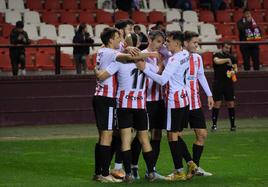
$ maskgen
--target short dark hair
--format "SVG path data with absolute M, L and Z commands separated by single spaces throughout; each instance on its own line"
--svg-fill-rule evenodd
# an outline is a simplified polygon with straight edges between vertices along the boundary
M 120 34 L 120 31 L 119 33 L 118 29 L 111 27 L 108 27 L 104 28 L 100 36 L 103 44 L 106 45 L 108 45 L 110 39 L 113 38 L 114 38 L 115 34 L 116 33 Z
M 176 40 L 182 42 L 184 41 L 184 34 L 180 31 L 171 31 L 167 33 L 167 37 L 172 37 L 173 40 Z
M 243 13 L 248 12 L 250 12 L 250 9 L 248 8 L 244 8 L 243 11 Z
M 135 25 L 133 29 L 136 30 L 136 29 L 141 30 L 141 27 L 139 25 Z
M 185 41 L 189 41 L 193 38 L 195 37 L 199 37 L 199 34 L 193 31 L 185 31 L 184 34 L 184 39 Z
M 151 30 L 148 35 L 148 39 L 149 37 L 152 41 L 153 40 L 158 36 L 160 36 L 164 38 L 165 40 L 165 35 L 162 31 L 158 30 Z
M 21 21 L 17 21 L 16 24 L 16 28 L 22 28 L 20 29 L 24 28 L 24 23 Z
M 122 20 L 118 20 L 115 24 L 115 28 L 119 29 L 123 29 L 127 27 L 127 25 L 134 25 L 134 22 L 130 19 L 120 19 Z
M 79 25 L 78 32 L 82 32 L 86 27 L 86 24 L 84 23 L 82 23 Z

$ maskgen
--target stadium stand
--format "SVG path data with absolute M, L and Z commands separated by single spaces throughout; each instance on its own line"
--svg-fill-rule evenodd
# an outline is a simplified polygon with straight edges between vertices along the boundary
M 18 21 L 21 21 L 22 19 L 21 13 L 17 11 L 9 11 L 5 13 L 5 21 L 8 23 L 12 23 L 10 24 L 16 25 L 14 24 Z
M 68 10 L 77 10 L 78 8 L 77 1 L 75 0 L 63 0 L 62 7 L 63 9 Z
M 56 25 L 60 24 L 59 17 L 58 19 L 58 14 L 55 12 L 51 12 L 45 11 L 44 13 L 43 11 L 42 18 L 43 22 L 44 22 L 48 24 Z
M 24 27 L 24 29 L 28 34 L 30 40 L 38 40 L 40 37 L 39 38 L 37 28 L 35 24 L 26 24 Z
M 45 9 L 48 10 L 60 10 L 61 8 L 61 6 L 58 0 L 46 0 L 45 3 Z
M 45 24 L 47 25 L 41 25 L 40 28 L 40 36 L 41 38 L 45 38 L 53 40 L 56 40 L 57 37 L 56 28 L 54 25 L 50 24 Z
M 22 0 L 8 0 L 8 8 L 11 10 L 16 10 L 25 9 L 24 5 L 24 1 Z
M 181 29 L 178 23 L 170 23 L 172 24 L 167 24 L 166 27 L 166 31 L 170 31 L 177 30 L 181 31 Z
M 168 22 L 179 21 L 181 18 L 181 14 L 179 10 L 177 10 L 173 9 L 175 10 L 171 10 L 167 12 L 166 13 L 166 22 Z
M 147 18 L 147 16 L 145 12 L 137 11 L 133 11 L 131 16 L 134 22 L 138 24 L 142 24 L 147 25 L 149 24 Z
M 200 10 L 199 15 L 199 20 L 203 22 L 212 23 L 216 22 L 215 21 L 214 15 L 212 11 L 206 10 Z
M 125 12 L 121 10 L 112 9 L 112 5 L 106 9 L 102 9 L 105 0 L 12 0 L 0 0 L 0 40 L 1 44 L 8 44 L 10 32 L 14 27 L 16 21 L 21 20 L 25 22 L 25 29 L 28 33 L 31 40 L 35 43 L 53 44 L 57 42 L 62 43 L 70 42 L 79 23 L 86 23 L 89 33 L 97 43 L 101 42 L 99 36 L 104 27 L 112 26 L 116 20 L 130 18 L 137 24 L 141 26 L 142 33 L 146 33 L 157 21 L 163 22 L 167 31 L 176 30 L 189 30 L 197 32 L 200 34 L 201 41 L 213 41 L 238 40 L 238 31 L 235 23 L 243 16 L 243 10 L 235 8 L 233 1 L 226 0 L 227 10 L 218 10 L 214 12 L 209 10 L 200 8 L 199 4 L 199 0 L 191 0 L 193 10 L 184 11 L 177 9 L 169 9 L 165 6 L 164 1 L 158 0 L 142 0 L 143 7 L 139 10 L 129 12 Z M 268 0 L 257 0 L 255 1 L 247 1 L 248 7 L 261 30 L 264 38 L 268 39 Z M 201 52 L 205 52 L 205 56 L 209 56 L 206 53 L 214 52 L 218 50 L 217 46 L 201 46 Z M 56 53 L 54 48 L 43 48 L 38 50 L 38 53 L 52 54 Z M 60 49 L 67 54 L 72 56 L 72 47 Z M 93 59 L 92 56 L 98 47 L 92 48 L 89 59 Z M 261 47 L 261 58 L 264 58 L 263 51 L 267 52 L 266 47 Z M 7 54 L 8 49 L 0 49 L 0 53 Z M 235 48 L 239 59 L 241 56 L 240 51 L 236 49 L 237 45 Z M 32 56 L 34 60 L 31 62 L 37 61 L 37 54 L 36 57 Z M 266 61 L 260 61 L 267 64 Z
M 6 10 L 7 8 L 5 0 L 0 0 L 0 12 L 2 12 Z
M 80 23 L 84 23 L 89 24 L 95 26 L 96 24 L 96 23 L 93 13 L 84 11 L 83 11 L 79 13 L 79 21 Z
M 27 8 L 29 8 L 31 10 L 37 10 L 38 11 L 43 10 L 44 7 L 43 6 L 41 1 L 40 0 L 36 0 L 32 1 L 27 0 L 26 3 Z
M 27 11 L 29 12 L 25 12 L 24 15 L 24 23 L 27 24 L 34 24 L 36 25 L 41 24 L 39 13 L 35 11 Z

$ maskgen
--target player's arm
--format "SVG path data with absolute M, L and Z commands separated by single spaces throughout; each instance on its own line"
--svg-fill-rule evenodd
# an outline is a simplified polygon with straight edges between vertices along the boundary
M 98 70 L 98 69 L 97 65 L 94 69 L 94 72 L 97 78 L 97 79 L 101 80 L 105 80 L 116 73 L 118 71 L 119 67 L 119 66 L 118 62 L 114 62 L 110 64 L 106 69 L 102 70 Z
M 214 99 L 213 101 L 212 93 L 210 89 L 206 78 L 204 72 L 203 64 L 201 56 L 200 58 L 199 56 L 200 60 L 200 66 L 197 73 L 197 78 L 199 82 L 206 94 L 208 98 L 207 97 L 208 101 L 208 106 L 210 110 L 211 110 L 214 104 Z
M 165 69 L 161 75 L 159 75 L 151 70 L 149 64 L 144 62 L 139 64 L 138 65 L 138 69 L 142 70 L 146 75 L 162 86 L 166 84 L 170 78 L 174 73 L 177 68 L 177 67 L 179 64 L 180 63 L 171 62 L 173 63 L 168 63 Z
M 213 59 L 214 63 L 220 65 L 221 64 L 225 64 L 226 63 L 230 65 L 232 64 L 232 62 L 230 58 L 224 58 L 214 57 Z
M 100 80 L 105 80 L 111 76 L 106 70 L 98 70 L 98 69 L 96 66 L 94 69 L 94 73 L 97 79 Z
M 121 53 L 117 55 L 116 60 L 117 61 L 124 63 L 126 63 L 130 61 L 132 61 L 144 59 L 150 57 L 157 57 L 158 59 L 159 55 L 157 52 L 149 52 L 147 53 L 138 53 L 138 55 L 134 56 L 130 55 L 132 54 L 127 54 Z

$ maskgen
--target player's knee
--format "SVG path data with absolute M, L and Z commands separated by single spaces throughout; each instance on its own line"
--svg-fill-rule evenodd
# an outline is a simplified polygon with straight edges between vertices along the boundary
M 207 131 L 202 131 L 198 133 L 196 137 L 197 139 L 197 141 L 204 143 L 205 139 L 206 139 L 208 134 Z
M 231 102 L 227 102 L 227 108 L 233 108 L 234 106 L 234 102 L 232 100 Z
M 161 140 L 162 136 L 162 131 L 159 129 L 153 129 L 152 131 L 152 135 L 151 139 L 154 140 Z
M 178 133 L 169 132 L 167 133 L 168 141 L 177 141 L 178 139 L 178 135 L 179 137 Z
M 110 146 L 112 141 L 112 132 L 102 132 L 100 138 L 100 143 L 101 145 L 105 145 Z

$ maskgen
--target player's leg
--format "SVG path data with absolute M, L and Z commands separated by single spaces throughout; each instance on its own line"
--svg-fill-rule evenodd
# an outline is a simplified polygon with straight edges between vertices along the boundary
M 131 182 L 134 180 L 133 179 L 131 175 L 131 161 L 132 157 L 131 148 L 132 135 L 133 119 L 133 111 L 132 109 L 118 108 L 117 110 L 118 126 L 120 130 L 121 144 L 122 158 L 125 171 L 126 175 L 125 174 L 124 181 L 127 182 Z
M 214 105 L 212 109 L 212 124 L 211 131 L 216 131 L 217 129 L 217 123 L 219 112 L 220 106 L 221 108 L 221 103 L 223 98 L 222 83 L 218 81 L 214 81 L 213 84 L 213 95 Z
M 112 146 L 112 152 L 111 161 L 114 154 L 115 156 L 115 161 L 114 168 L 110 170 L 110 173 L 116 178 L 120 178 L 120 179 L 124 178 L 125 174 L 124 170 L 123 169 L 122 159 L 121 144 L 121 139 L 119 131 L 119 129 L 115 129 L 113 133 L 113 138 L 111 148 Z
M 148 124 L 148 120 L 147 113 L 145 109 L 137 109 L 135 112 L 134 123 L 134 127 L 137 131 L 137 135 L 142 148 L 142 151 L 143 157 L 145 161 L 149 175 L 148 179 L 151 180 L 149 181 L 155 180 L 154 173 L 154 169 L 153 171 L 154 165 L 153 166 L 154 161 L 154 157 L 152 149 L 150 142 L 148 128 L 149 128 Z
M 235 118 L 235 105 L 234 101 L 228 101 L 226 102 L 227 106 L 229 115 L 230 125 L 231 126 L 230 130 L 232 131 L 236 131 Z
M 166 115 L 166 122 L 167 136 L 171 153 L 175 170 L 173 173 L 167 176 L 167 180 L 186 180 L 186 175 L 184 172 L 182 158 L 182 148 L 179 143 L 178 140 L 180 133 L 185 125 L 183 124 L 182 123 L 182 118 L 186 118 L 187 120 L 188 115 L 184 114 L 183 110 L 181 109 L 173 109 L 167 108 Z
M 213 174 L 211 173 L 206 171 L 200 167 L 200 161 L 204 148 L 205 141 L 207 137 L 207 129 L 194 129 L 196 136 L 196 140 L 193 145 L 193 159 L 196 164 L 197 164 L 198 168 L 196 175 L 201 176 L 210 176 Z
M 151 133 L 151 138 L 150 142 L 152 147 L 154 158 L 153 162 L 154 161 L 153 165 L 154 165 L 155 176 L 160 179 L 163 179 L 163 175 L 162 177 L 156 170 L 156 164 L 159 156 L 160 150 L 160 146 L 162 135 L 162 129 L 166 128 L 165 127 L 165 118 L 163 114 L 165 113 L 165 108 L 164 101 L 162 100 L 158 101 L 147 102 L 147 109 L 149 120 L 149 125 Z
M 235 99 L 234 92 L 234 87 L 232 82 L 228 82 L 225 86 L 224 93 L 224 98 L 225 98 L 228 110 L 230 123 L 230 129 L 231 131 L 235 131 L 236 130 L 235 121 L 235 107 L 234 109 L 235 105 L 234 100 Z
M 138 138 L 138 137 L 137 133 L 133 140 L 131 146 L 132 156 L 131 167 L 132 173 L 132 177 L 135 179 L 140 179 L 139 173 L 138 170 L 138 165 L 139 157 L 141 150 L 141 144 Z
M 95 158 L 97 158 L 96 165 L 100 164 L 101 171 L 101 175 L 99 178 L 100 181 L 105 182 L 120 182 L 123 180 L 118 180 L 113 177 L 114 176 L 109 175 L 109 171 L 111 152 L 111 146 L 114 123 L 113 119 L 115 108 L 115 99 L 104 97 L 99 97 L 97 96 L 93 98 L 93 106 L 94 108 L 97 125 L 99 132 L 99 142 L 97 146 L 96 144 L 96 153 Z

